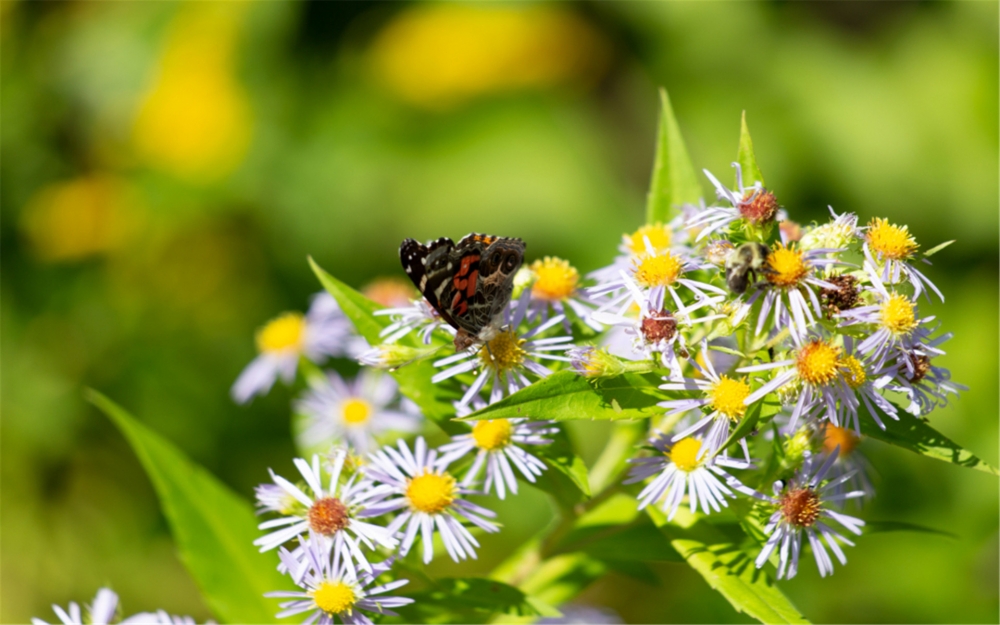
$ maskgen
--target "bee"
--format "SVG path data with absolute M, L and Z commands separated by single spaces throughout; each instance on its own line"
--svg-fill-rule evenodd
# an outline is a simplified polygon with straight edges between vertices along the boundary
M 750 283 L 748 279 L 752 276 L 756 280 L 758 273 L 767 273 L 771 270 L 767 265 L 767 259 L 770 249 L 764 243 L 750 242 L 741 245 L 730 252 L 726 258 L 725 265 L 725 277 L 728 288 L 734 295 L 741 295 L 745 293 Z

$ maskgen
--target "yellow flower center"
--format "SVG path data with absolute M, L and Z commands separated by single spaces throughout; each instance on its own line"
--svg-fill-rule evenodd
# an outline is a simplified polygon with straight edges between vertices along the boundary
M 796 356 L 796 366 L 800 378 L 811 385 L 818 386 L 828 384 L 837 375 L 839 360 L 839 349 L 819 340 L 815 340 L 804 346 L 799 350 Z
M 316 605 L 327 614 L 339 614 L 350 611 L 356 603 L 357 599 L 353 587 L 341 581 L 323 581 L 311 594 Z
M 892 293 L 889 298 L 882 304 L 880 309 L 882 326 L 895 335 L 907 334 L 917 327 L 918 323 L 915 317 L 915 308 L 913 303 L 905 297 L 897 293 Z
M 504 371 L 520 366 L 527 353 L 521 346 L 525 343 L 525 339 L 519 339 L 514 330 L 507 330 L 500 333 L 480 349 L 479 356 L 484 365 L 498 371 Z
M 306 325 L 303 314 L 290 312 L 275 318 L 258 331 L 256 338 L 258 350 L 264 353 L 271 353 L 289 350 L 301 351 Z
M 839 368 L 846 382 L 853 389 L 857 389 L 866 382 L 866 374 L 864 368 L 859 360 L 853 356 L 846 355 L 840 358 Z
M 821 511 L 821 505 L 817 494 L 809 488 L 803 488 L 790 491 L 782 496 L 779 505 L 783 516 L 787 523 L 801 527 L 809 527 L 819 518 Z
M 670 459 L 679 470 L 686 472 L 691 472 L 699 466 L 698 454 L 701 447 L 701 442 L 696 439 L 688 437 L 681 440 L 674 444 L 667 454 Z
M 670 247 L 672 240 L 672 233 L 669 227 L 657 221 L 656 223 L 642 226 L 632 234 L 625 236 L 629 250 L 634 255 L 641 255 L 648 252 L 645 241 L 647 237 L 654 251 L 663 251 Z
M 510 443 L 512 432 L 512 427 L 510 423 L 507 419 L 499 419 L 495 420 L 482 420 L 477 422 L 473 427 L 473 437 L 478 447 L 485 450 L 490 451 L 501 449 Z
M 722 374 L 718 383 L 713 386 L 709 393 L 711 400 L 711 407 L 734 421 L 739 420 L 745 413 L 746 407 L 743 402 L 750 394 L 751 389 L 744 381 L 731 379 Z
M 357 425 L 365 423 L 370 417 L 372 412 L 371 405 L 363 399 L 351 397 L 342 404 L 342 413 L 343 421 L 351 425 Z
M 532 297 L 539 299 L 553 301 L 564 300 L 573 294 L 579 281 L 579 272 L 566 261 L 558 258 L 548 256 L 543 259 L 534 261 L 530 267 L 536 276 L 536 280 L 532 287 Z
M 682 273 L 682 260 L 667 252 L 662 254 L 646 255 L 636 262 L 636 268 L 634 276 L 639 285 L 644 287 L 665 286 L 673 285 Z
M 809 272 L 809 267 L 806 263 L 803 252 L 794 247 L 787 247 L 783 244 L 779 244 L 778 248 L 771 251 L 766 259 L 770 270 L 766 276 L 770 283 L 780 287 L 788 288 L 798 286 L 802 280 Z
M 885 258 L 893 260 L 900 260 L 910 257 L 919 246 L 909 233 L 907 226 L 897 226 L 889 223 L 887 219 L 875 218 L 869 223 L 866 235 L 866 240 L 871 249 L 877 254 Z
M 823 445 L 826 453 L 832 453 L 839 445 L 839 457 L 843 457 L 849 455 L 854 449 L 860 441 L 860 437 L 855 434 L 852 430 L 827 424 L 824 431 L 824 440 Z
M 427 472 L 410 480 L 405 493 L 410 505 L 413 510 L 430 514 L 437 514 L 448 508 L 455 499 L 456 487 L 456 480 L 448 473 L 435 473 Z

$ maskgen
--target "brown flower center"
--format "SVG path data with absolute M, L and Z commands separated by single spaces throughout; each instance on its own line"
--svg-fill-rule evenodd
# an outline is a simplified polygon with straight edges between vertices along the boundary
M 923 355 L 915 355 L 911 354 L 914 366 L 914 373 L 912 377 L 909 377 L 910 382 L 914 384 L 919 383 L 930 372 L 931 366 L 930 364 L 931 360 L 929 356 Z
M 859 303 L 859 290 L 857 286 L 858 281 L 855 277 L 848 275 L 838 275 L 823 279 L 827 282 L 836 285 L 837 289 L 823 288 L 820 293 L 821 302 L 828 318 L 844 310 L 854 308 Z
M 645 339 L 649 342 L 656 342 L 662 340 L 669 340 L 673 338 L 676 333 L 677 327 L 677 322 L 671 313 L 665 309 L 650 315 L 644 315 L 641 322 L 641 331 Z
M 308 512 L 308 521 L 312 530 L 323 535 L 330 536 L 348 526 L 350 520 L 347 508 L 339 499 L 331 497 L 315 500 Z
M 758 192 L 751 200 L 750 197 L 754 192 L 750 190 L 738 206 L 741 216 L 752 224 L 756 225 L 769 222 L 774 219 L 778 209 L 778 204 L 774 195 L 771 191 L 765 189 Z
M 813 490 L 805 488 L 788 491 L 782 497 L 779 504 L 782 515 L 788 523 L 801 527 L 809 527 L 819 518 L 821 510 L 819 498 Z

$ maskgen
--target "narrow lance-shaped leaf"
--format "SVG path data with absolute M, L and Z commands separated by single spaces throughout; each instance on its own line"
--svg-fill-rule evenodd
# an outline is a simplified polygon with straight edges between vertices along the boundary
M 692 164 L 675 118 L 669 97 L 665 89 L 660 90 L 662 105 L 654 165 L 649 193 L 647 199 L 646 219 L 649 224 L 660 222 L 666 223 L 678 213 L 678 207 L 685 203 L 697 203 L 703 196 L 695 168 Z
M 703 577 L 710 586 L 724 596 L 738 612 L 742 612 L 764 623 L 809 623 L 804 617 L 778 588 L 764 571 L 756 569 L 751 556 L 727 540 L 721 532 L 683 508 L 679 509 L 673 521 L 668 522 L 664 513 L 653 505 L 645 508 L 655 523 L 689 565 Z
M 742 172 L 742 183 L 746 186 L 752 186 L 755 182 L 759 182 L 764 186 L 764 180 L 756 161 L 753 145 L 748 127 L 746 121 L 746 112 L 744 111 L 741 118 L 741 128 L 737 160 L 740 165 Z
M 425 416 L 434 422 L 449 434 L 463 433 L 467 428 L 452 421 L 456 412 L 452 403 L 460 398 L 441 385 L 432 384 L 431 379 L 436 372 L 430 361 L 419 361 L 390 372 L 399 385 L 401 393 L 417 404 Z M 344 313 L 352 322 L 359 333 L 372 345 L 380 344 L 380 332 L 391 323 L 391 318 L 383 315 L 375 316 L 374 312 L 382 308 L 354 289 L 335 278 L 321 268 L 310 258 L 310 265 L 324 287 L 337 301 Z
M 664 399 L 663 393 L 658 389 L 661 379 L 653 374 L 625 374 L 618 376 L 593 380 L 584 378 L 572 371 L 567 370 L 554 373 L 513 394 L 462 419 L 473 420 L 526 417 L 558 421 L 577 420 L 622 420 L 644 418 L 663 413 L 656 404 Z
M 922 455 L 1000 476 L 998 470 L 948 438 L 919 418 L 913 417 L 898 406 L 899 420 L 894 420 L 882 414 L 881 419 L 887 429 L 881 430 L 863 405 L 859 408 L 860 413 L 859 417 L 862 434 L 881 441 L 904 448 Z
M 277 572 L 274 553 L 260 554 L 252 543 L 260 534 L 256 527 L 258 520 L 250 504 L 234 493 L 203 468 L 194 463 L 170 443 L 141 424 L 120 407 L 98 392 L 88 391 L 88 399 L 109 417 L 127 438 L 153 484 L 185 565 L 201 589 L 206 601 L 219 620 L 231 623 L 257 623 L 274 622 L 278 602 L 262 597 L 264 592 L 293 589 L 289 579 Z

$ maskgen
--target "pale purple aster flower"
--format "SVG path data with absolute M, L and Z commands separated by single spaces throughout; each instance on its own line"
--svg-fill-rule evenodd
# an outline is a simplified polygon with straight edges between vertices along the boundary
M 617 279 L 621 270 L 628 270 L 632 265 L 635 258 L 647 253 L 671 251 L 685 258 L 691 257 L 694 253 L 690 246 L 690 236 L 684 225 L 685 216 L 698 209 L 688 203 L 681 207 L 681 211 L 676 217 L 666 224 L 660 222 L 641 226 L 634 233 L 622 235 L 622 241 L 618 247 L 619 253 L 610 264 L 591 272 L 588 277 L 600 284 Z
M 868 324 L 874 327 L 874 331 L 858 345 L 858 352 L 869 357 L 876 367 L 881 367 L 890 353 L 891 349 L 902 342 L 922 325 L 934 320 L 933 316 L 922 318 L 918 316 L 917 306 L 915 301 L 900 293 L 888 291 L 873 265 L 867 261 L 863 265 L 872 285 L 868 292 L 873 294 L 876 304 L 857 307 L 842 311 L 836 315 L 846 327 L 862 324 Z
M 875 472 L 874 468 L 861 452 L 859 446 L 862 441 L 862 437 L 849 429 L 834 426 L 828 423 L 818 425 L 813 434 L 821 443 L 824 452 L 830 454 L 837 453 L 837 459 L 828 471 L 831 482 L 844 475 L 848 476 L 846 481 L 836 483 L 830 490 L 831 494 L 838 495 L 858 491 L 863 493 L 860 498 L 854 498 L 833 503 L 842 509 L 848 501 L 853 501 L 860 506 L 874 498 L 875 490 L 871 477 Z
M 391 532 L 406 530 L 400 546 L 399 554 L 404 557 L 414 545 L 418 532 L 422 535 L 424 564 L 433 560 L 433 535 L 436 528 L 450 557 L 455 561 L 476 557 L 475 549 L 479 544 L 462 522 L 467 521 L 487 532 L 498 532 L 500 527 L 485 518 L 496 518 L 494 512 L 465 500 L 465 496 L 479 493 L 458 484 L 445 465 L 439 461 L 436 450 L 428 450 L 423 437 L 417 437 L 412 454 L 405 441 L 398 441 L 398 450 L 388 446 L 370 455 L 371 462 L 363 467 L 367 477 L 389 492 L 389 496 L 374 506 L 373 513 L 381 514 L 402 510 L 389 526 Z
M 196 620 L 189 616 L 182 616 L 172 615 L 161 609 L 154 612 L 142 612 L 126 618 L 121 621 L 121 625 L 195 625 Z
M 363 368 L 353 381 L 345 381 L 337 372 L 331 372 L 323 379 L 309 381 L 310 388 L 295 404 L 295 410 L 306 417 L 305 426 L 298 436 L 301 447 L 309 448 L 319 445 L 326 446 L 345 439 L 358 453 L 365 454 L 377 445 L 376 438 L 388 432 L 412 433 L 420 429 L 422 420 L 417 408 L 407 399 L 399 397 L 395 380 L 391 376 Z
M 285 313 L 270 321 L 257 332 L 256 341 L 259 354 L 241 373 L 231 389 L 231 396 L 236 403 L 244 404 L 256 395 L 267 393 L 279 377 L 288 385 L 294 380 L 300 356 L 321 365 L 329 356 L 343 356 L 354 352 L 358 347 L 351 322 L 342 314 L 333 297 L 324 292 L 315 296 L 306 315 L 298 313 Z
M 88 615 L 85 620 L 80 607 L 76 602 L 70 602 L 66 610 L 53 603 L 52 608 L 63 625 L 81 625 L 85 622 L 92 625 L 108 625 L 115 616 L 118 608 L 118 595 L 107 588 L 100 588 L 97 593 L 91 605 L 86 607 Z M 37 618 L 32 618 L 33 625 L 47 625 L 47 622 Z
M 528 322 L 545 322 L 553 315 L 562 315 L 564 331 L 570 332 L 572 328 L 566 310 L 571 311 L 582 321 L 597 332 L 603 330 L 603 326 L 592 319 L 591 315 L 600 303 L 588 295 L 587 290 L 579 286 L 579 272 L 563 259 L 547 256 L 532 263 L 529 269 L 534 280 L 530 287 L 530 299 L 527 317 Z
M 439 447 L 441 455 L 438 461 L 444 467 L 474 451 L 475 457 L 461 482 L 462 486 L 471 487 L 485 466 L 486 478 L 483 490 L 487 494 L 493 489 L 500 499 L 504 499 L 507 491 L 517 495 L 517 480 L 511 465 L 529 482 L 534 483 L 543 470 L 547 468 L 544 462 L 524 449 L 528 445 L 538 446 L 550 444 L 553 440 L 545 437 L 558 433 L 558 428 L 551 421 L 530 421 L 525 419 L 476 420 L 470 433 L 453 436 L 451 442 Z M 459 409 L 458 416 L 462 416 L 469 409 Z M 477 408 L 485 405 L 480 399 Z
M 859 351 L 857 343 L 852 337 L 843 335 L 844 348 L 839 358 L 840 381 L 831 385 L 832 392 L 836 395 L 837 407 L 835 418 L 831 419 L 832 424 L 839 427 L 852 427 L 855 433 L 860 435 L 859 411 L 862 403 L 867 412 L 881 429 L 885 430 L 885 426 L 880 416 L 880 412 L 895 420 L 899 419 L 898 412 L 895 406 L 881 395 L 881 391 L 891 382 L 893 374 L 892 367 L 884 365 L 877 368 L 871 360 Z
M 546 377 L 552 372 L 538 360 L 571 361 L 568 356 L 554 354 L 550 352 L 564 352 L 573 347 L 571 336 L 559 336 L 544 338 L 538 336 L 563 322 L 563 315 L 555 316 L 521 334 L 517 330 L 526 316 L 529 300 L 527 291 L 516 304 L 513 313 L 508 307 L 506 327 L 497 336 L 475 351 L 464 351 L 434 362 L 435 367 L 447 367 L 432 377 L 432 382 L 436 383 L 478 369 L 479 373 L 458 404 L 465 407 L 490 383 L 489 404 L 530 385 L 531 381 L 527 376 Z
M 698 433 L 703 435 L 703 443 L 699 454 L 712 456 L 720 451 L 729 436 L 732 425 L 738 423 L 745 415 L 747 404 L 743 402 L 751 394 L 751 387 L 745 380 L 717 374 L 706 342 L 702 343 L 704 367 L 694 360 L 689 361 L 701 378 L 664 378 L 665 383 L 659 388 L 672 391 L 698 391 L 702 396 L 667 401 L 657 404 L 667 409 L 666 417 L 696 410 L 700 419 L 673 436 L 671 440 L 675 442 Z M 745 438 L 740 440 L 746 462 L 751 461 Z M 706 406 L 711 410 L 706 416 L 701 412 Z
M 725 469 L 745 469 L 753 467 L 750 463 L 729 458 L 723 455 L 707 456 L 700 453 L 703 440 L 692 436 L 673 443 L 668 436 L 660 436 L 649 440 L 653 447 L 660 452 L 657 456 L 629 460 L 633 465 L 626 483 L 640 482 L 651 477 L 656 476 L 638 495 L 639 509 L 661 500 L 662 510 L 672 519 L 681 505 L 684 495 L 688 496 L 690 510 L 693 514 L 699 507 L 706 515 L 728 506 L 727 498 L 736 498 L 735 491 L 752 497 L 755 492 L 728 473 Z
M 265 597 L 292 599 L 279 604 L 281 611 L 276 615 L 279 619 L 310 612 L 303 624 L 331 625 L 338 620 L 349 625 L 372 625 L 372 620 L 361 611 L 374 614 L 397 616 L 392 609 L 410 604 L 414 601 L 409 598 L 384 595 L 408 583 L 407 579 L 400 579 L 377 586 L 372 585 L 376 579 L 391 568 L 392 560 L 373 564 L 370 571 L 358 571 L 338 552 L 326 552 L 310 541 L 303 545 L 305 553 L 303 558 L 296 557 L 283 548 L 278 552 L 284 567 L 291 572 L 292 578 L 303 591 L 277 591 L 265 593 Z
M 868 262 L 874 266 L 881 267 L 880 278 L 883 283 L 893 285 L 898 284 L 904 280 L 908 281 L 914 286 L 914 300 L 918 299 L 922 292 L 930 302 L 928 291 L 933 290 L 943 303 L 945 297 L 934 284 L 908 261 L 916 250 L 917 244 L 909 234 L 906 226 L 899 227 L 889 224 L 888 220 L 876 218 L 872 220 L 866 228 L 867 232 L 863 246 L 864 254 Z M 923 257 L 922 262 L 928 265 L 932 264 L 929 259 Z
M 415 330 L 424 344 L 430 344 L 433 332 L 439 329 L 443 330 L 453 336 L 456 332 L 422 296 L 421 298 L 413 300 L 409 306 L 378 310 L 374 314 L 378 316 L 387 315 L 392 316 L 392 322 L 379 333 L 384 343 L 393 343 Z
M 916 416 L 929 413 L 937 407 L 945 407 L 948 403 L 948 396 L 969 390 L 967 386 L 951 381 L 951 374 L 948 369 L 932 364 L 934 358 L 946 354 L 939 346 L 953 337 L 953 333 L 946 333 L 933 338 L 930 337 L 938 329 L 917 328 L 909 338 L 896 348 L 894 357 L 889 360 L 887 367 L 892 367 L 895 373 L 892 382 L 887 388 L 905 394 L 910 401 L 906 411 Z
M 787 485 L 779 481 L 774 483 L 774 496 L 758 495 L 776 507 L 764 529 L 769 538 L 755 562 L 757 569 L 761 568 L 777 549 L 779 559 L 777 577 L 790 579 L 796 575 L 801 551 L 803 533 L 808 539 L 821 576 L 833 574 L 833 563 L 824 545 L 824 541 L 843 566 L 847 562 L 838 541 L 853 547 L 854 543 L 830 527 L 825 521 L 835 521 L 854 534 L 860 535 L 864 521 L 831 509 L 828 504 L 863 496 L 862 490 L 837 494 L 833 490 L 851 478 L 852 473 L 846 473 L 824 484 L 823 482 L 837 458 L 838 451 L 826 456 L 811 455 Z
M 833 220 L 806 230 L 799 242 L 801 249 L 847 249 L 855 245 L 862 238 L 862 231 L 858 226 L 858 216 L 853 213 L 845 212 L 838 215 L 831 206 L 827 206 Z
M 398 543 L 394 536 L 395 531 L 361 520 L 383 514 L 376 505 L 392 491 L 386 487 L 378 487 L 365 480 L 359 480 L 359 473 L 352 475 L 342 484 L 340 480 L 347 454 L 344 449 L 334 451 L 327 484 L 324 488 L 319 455 L 313 455 L 311 465 L 299 457 L 293 460 L 305 482 L 310 495 L 288 480 L 270 472 L 275 485 L 296 501 L 297 505 L 290 508 L 270 486 L 258 488 L 258 505 L 262 512 L 275 512 L 283 516 L 260 523 L 259 529 L 272 531 L 253 542 L 262 552 L 273 549 L 310 532 L 321 548 L 339 553 L 346 562 L 356 562 L 363 570 L 371 570 L 371 565 L 361 549 L 362 544 L 373 551 L 377 546 L 395 548 Z M 300 545 L 291 554 L 298 558 L 304 557 L 304 550 Z
M 682 350 L 686 350 L 684 337 L 679 328 L 722 318 L 722 315 L 711 315 L 699 318 L 693 317 L 692 313 L 700 308 L 720 302 L 722 297 L 698 299 L 689 306 L 679 305 L 673 312 L 667 309 L 664 302 L 665 290 L 644 293 L 630 277 L 623 273 L 621 277 L 629 299 L 621 302 L 617 313 L 597 312 L 594 316 L 599 322 L 612 327 L 623 327 L 626 335 L 632 337 L 632 351 L 650 359 L 653 353 L 659 352 L 664 366 L 678 370 L 676 344 Z M 638 316 L 631 316 L 631 309 L 634 304 L 640 311 Z
M 779 217 L 779 208 L 773 194 L 766 190 L 758 180 L 751 186 L 744 186 L 742 167 L 735 162 L 731 164 L 736 169 L 737 189 L 732 190 L 720 183 L 718 179 L 707 170 L 703 170 L 715 188 L 718 199 L 728 202 L 731 207 L 710 206 L 689 217 L 686 223 L 686 227 L 700 229 L 695 241 L 700 241 L 714 233 L 725 233 L 733 223 L 742 219 L 753 225 L 772 223 Z
M 818 272 L 841 262 L 828 256 L 842 250 L 825 248 L 809 250 L 798 249 L 780 244 L 777 248 L 773 248 L 768 257 L 768 270 L 765 274 L 766 279 L 747 300 L 747 306 L 752 307 L 759 299 L 761 303 L 755 334 L 760 337 L 770 319 L 769 333 L 787 328 L 795 344 L 801 344 L 810 329 L 823 314 L 814 288 L 838 289 L 837 285 L 825 281 L 815 276 Z

